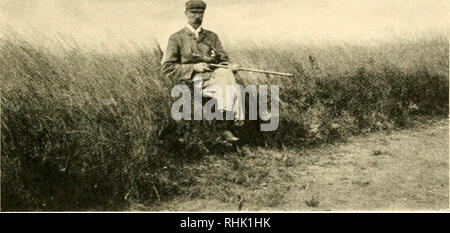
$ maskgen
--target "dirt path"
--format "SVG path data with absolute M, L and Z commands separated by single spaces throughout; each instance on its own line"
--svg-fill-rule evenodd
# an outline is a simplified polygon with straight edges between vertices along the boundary
M 258 189 L 236 185 L 233 189 L 243 197 L 241 201 L 236 199 L 228 201 L 211 198 L 176 199 L 159 206 L 156 210 L 175 211 L 236 211 L 240 209 L 244 211 L 307 211 L 384 210 L 441 210 L 449 208 L 449 151 L 448 120 L 443 120 L 426 127 L 397 131 L 390 133 L 382 132 L 371 134 L 366 137 L 357 137 L 350 139 L 346 142 L 334 145 L 324 145 L 319 148 L 303 151 L 273 151 L 260 149 L 259 153 L 285 158 L 295 158 L 293 165 L 281 168 L 287 178 L 263 185 Z M 266 200 L 277 200 L 269 206 Z M 269 189 L 281 185 L 286 188 Z
M 449 169 L 448 165 L 449 155 L 448 121 L 443 121 L 427 129 L 413 130 L 406 130 L 389 135 L 383 134 L 372 135 L 367 138 L 356 138 L 346 144 L 327 150 L 317 151 L 297 169 L 297 182 L 302 183 L 307 180 L 307 186 L 295 187 L 287 197 L 287 204 L 279 207 L 284 210 L 309 209 L 336 210 L 431 210 L 448 209 L 449 205 Z M 312 207 L 312 199 L 317 199 L 319 202 L 317 207 Z

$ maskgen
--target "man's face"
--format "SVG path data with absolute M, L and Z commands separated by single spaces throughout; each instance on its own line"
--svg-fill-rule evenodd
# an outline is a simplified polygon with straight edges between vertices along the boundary
M 188 24 L 189 24 L 195 28 L 196 28 L 202 24 L 203 17 L 204 13 L 203 11 L 195 11 L 197 12 L 191 11 L 185 11 L 185 14 L 188 20 Z

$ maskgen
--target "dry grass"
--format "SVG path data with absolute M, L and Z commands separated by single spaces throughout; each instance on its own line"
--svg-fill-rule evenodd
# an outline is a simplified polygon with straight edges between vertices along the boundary
M 1 83 L 2 177 L 2 210 L 54 210 L 121 209 L 131 202 L 150 203 L 159 200 L 163 201 L 178 195 L 189 195 L 193 198 L 200 194 L 190 187 L 203 175 L 190 165 L 218 155 L 217 151 L 224 151 L 210 140 L 216 132 L 213 125 L 206 131 L 204 122 L 173 122 L 170 116 L 170 90 L 174 83 L 160 75 L 160 55 L 155 48 L 139 48 L 129 53 L 98 52 L 95 48 L 59 47 L 56 42 L 52 51 L 29 43 L 13 35 L 1 41 L 0 56 Z M 251 123 L 241 131 L 242 143 L 251 148 L 259 146 L 278 147 L 299 147 L 338 140 L 355 134 L 408 126 L 411 116 L 424 115 L 448 116 L 448 39 L 440 37 L 424 41 L 401 41 L 369 47 L 345 45 L 331 45 L 327 47 L 303 47 L 292 45 L 273 45 L 237 47 L 229 49 L 231 56 L 243 66 L 294 73 L 295 78 L 289 80 L 241 73 L 243 83 L 280 84 L 281 112 L 279 130 L 261 134 Z M 250 165 L 242 157 L 223 159 L 224 166 L 220 169 L 245 171 L 238 177 L 227 177 L 241 185 L 254 185 L 271 176 L 273 160 L 268 159 L 269 165 Z M 266 200 L 278 206 L 280 199 L 275 195 L 266 195 Z M 223 191 L 223 198 L 234 197 L 224 188 L 211 189 Z M 189 138 L 182 144 L 177 138 Z M 206 185 L 222 187 L 222 183 L 212 184 Z M 272 190 L 276 195 L 281 190 Z

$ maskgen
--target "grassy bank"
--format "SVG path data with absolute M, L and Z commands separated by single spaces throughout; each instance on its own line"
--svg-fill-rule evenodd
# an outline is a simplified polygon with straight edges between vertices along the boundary
M 191 169 L 197 174 L 195 184 L 186 195 L 176 197 L 167 202 L 157 202 L 148 206 L 133 203 L 128 209 L 134 211 L 235 211 L 414 211 L 448 210 L 449 199 L 448 178 L 448 157 L 449 153 L 448 118 L 426 119 L 422 118 L 406 129 L 391 131 L 380 131 L 368 134 L 349 137 L 344 142 L 326 143 L 310 148 L 285 148 L 281 149 L 257 147 L 258 148 L 244 147 L 245 156 L 207 156 L 200 162 L 192 165 Z M 195 193 L 195 197 L 189 196 Z
M 2 210 L 55 210 L 120 209 L 132 202 L 147 203 L 159 200 L 163 201 L 177 195 L 197 195 L 190 188 L 201 174 L 197 174 L 189 166 L 222 148 L 214 143 L 216 129 L 205 122 L 174 122 L 170 116 L 170 91 L 175 82 L 160 75 L 160 53 L 154 48 L 139 48 L 129 53 L 100 52 L 93 48 L 66 47 L 42 48 L 16 37 L 1 40 L 0 57 L 1 83 L 1 122 Z M 429 40 L 401 41 L 372 46 L 332 45 L 321 47 L 290 45 L 248 45 L 229 48 L 229 52 L 235 62 L 245 66 L 293 73 L 295 77 L 290 80 L 247 73 L 240 73 L 240 81 L 245 84 L 280 84 L 280 125 L 277 131 L 264 133 L 258 131 L 257 124 L 250 122 L 239 133 L 245 146 L 298 147 L 337 140 L 356 134 L 408 126 L 410 118 L 418 115 L 448 116 L 448 40 L 437 37 Z M 264 166 L 247 166 L 249 172 L 264 173 Z

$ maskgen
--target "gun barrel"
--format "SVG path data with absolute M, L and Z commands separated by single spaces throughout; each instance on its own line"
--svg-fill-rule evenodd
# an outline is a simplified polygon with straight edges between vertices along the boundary
M 239 71 L 244 71 L 253 72 L 269 74 L 284 76 L 293 77 L 293 75 L 289 73 L 278 72 L 272 71 L 261 70 L 248 68 L 238 68 Z M 229 68 L 229 66 L 225 65 L 215 64 L 211 64 L 209 65 L 213 67 L 224 68 Z

